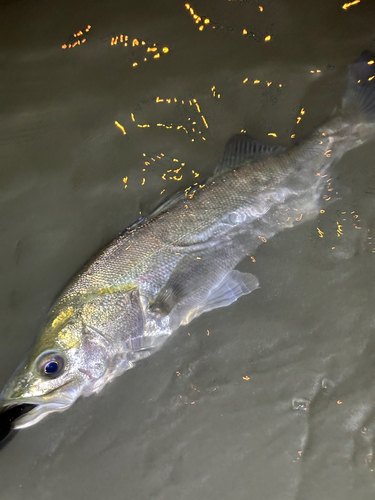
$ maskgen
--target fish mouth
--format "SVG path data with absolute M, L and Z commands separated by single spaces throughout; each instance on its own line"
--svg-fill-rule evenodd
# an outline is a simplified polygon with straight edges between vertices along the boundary
M 34 409 L 38 405 L 28 404 L 18 404 L 16 405 L 11 405 L 4 408 L 0 411 L 0 442 L 4 441 L 12 431 L 14 428 L 13 423 L 16 419 Z
M 55 402 L 38 404 L 33 403 L 28 401 L 29 402 L 6 403 L 6 406 L 2 406 L 0 410 L 0 426 L 4 419 L 9 420 L 12 428 L 17 429 L 25 428 L 35 424 L 48 415 L 48 414 L 59 411 L 63 411 L 73 404 L 73 400 L 63 404 L 59 402 Z
M 26 428 L 35 424 L 51 413 L 57 412 L 61 412 L 67 409 L 75 402 L 79 395 L 79 388 L 74 384 L 67 384 L 54 391 L 42 396 L 12 399 L 3 399 L 0 403 L 0 442 L 3 440 L 14 430 Z M 63 389 L 63 393 L 59 392 Z

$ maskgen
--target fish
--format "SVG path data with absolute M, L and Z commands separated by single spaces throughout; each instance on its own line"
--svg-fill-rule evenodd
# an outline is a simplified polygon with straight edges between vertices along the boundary
M 253 254 L 262 243 L 281 231 L 316 216 L 324 203 L 328 202 L 327 173 L 346 152 L 365 143 L 375 136 L 375 56 L 366 50 L 349 67 L 346 87 L 341 104 L 326 121 L 289 148 L 256 140 L 246 134 L 236 134 L 228 141 L 222 158 L 211 177 L 204 182 L 194 184 L 162 203 L 151 213 L 130 226 L 86 265 L 64 289 L 52 306 L 40 335 L 27 359 L 20 365 L 0 394 L 0 440 L 5 439 L 12 431 L 32 426 L 52 413 L 66 411 L 79 398 L 99 393 L 108 383 L 160 348 L 181 325 L 185 325 L 206 312 L 229 305 L 259 288 L 258 277 L 235 268 L 249 253 Z

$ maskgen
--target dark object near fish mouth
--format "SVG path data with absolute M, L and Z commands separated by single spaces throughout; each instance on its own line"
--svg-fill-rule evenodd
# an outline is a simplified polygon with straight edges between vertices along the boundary
M 19 404 L 8 406 L 0 410 L 0 443 L 2 443 L 11 433 L 13 429 L 13 421 L 22 415 L 27 413 L 38 405 L 32 404 L 26 404 Z

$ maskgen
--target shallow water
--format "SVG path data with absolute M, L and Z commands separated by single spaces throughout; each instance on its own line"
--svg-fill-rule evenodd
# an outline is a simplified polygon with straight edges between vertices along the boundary
M 141 214 L 149 211 L 164 196 L 212 173 L 227 138 L 243 129 L 257 138 L 287 145 L 324 120 L 340 101 L 348 66 L 365 48 L 375 50 L 374 5 L 364 1 L 343 11 L 340 2 L 284 0 L 280 2 L 201 1 L 190 5 L 199 16 L 211 19 L 202 31 L 182 2 L 66 2 L 62 4 L 25 1 L 1 2 L 1 100 L 0 143 L 1 159 L 0 210 L 2 281 L 0 292 L 0 385 L 4 384 L 31 346 L 56 295 L 85 261 Z M 315 220 L 283 232 L 259 248 L 254 257 L 243 262 L 240 267 L 259 276 L 261 288 L 227 308 L 210 312 L 178 331 L 161 350 L 112 383 L 100 395 L 78 401 L 69 411 L 49 417 L 39 424 L 18 433 L 0 453 L 0 495 L 2 499 L 124 498 L 147 499 L 365 499 L 374 493 L 375 373 L 374 329 L 375 187 L 375 141 L 348 153 L 335 168 L 334 183 L 342 196 Z M 74 33 L 88 29 L 86 43 L 62 50 Z M 158 59 L 141 44 L 143 40 L 160 48 Z M 141 43 L 132 47 L 120 45 L 120 34 Z

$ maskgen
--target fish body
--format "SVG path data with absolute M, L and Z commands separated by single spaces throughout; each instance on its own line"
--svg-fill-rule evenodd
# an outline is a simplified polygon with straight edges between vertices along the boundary
M 282 230 L 315 216 L 321 209 L 324 197 L 328 198 L 326 172 L 345 152 L 364 143 L 375 135 L 375 83 L 371 78 L 374 72 L 370 63 L 375 56 L 365 51 L 350 67 L 348 82 L 342 105 L 331 118 L 289 149 L 265 145 L 243 134 L 234 136 L 228 143 L 222 161 L 211 178 L 201 184 L 196 184 L 163 204 L 147 217 L 132 226 L 98 254 L 71 282 L 53 305 L 41 334 L 30 356 L 19 368 L 2 392 L 0 404 L 4 409 L 0 416 L 0 427 L 19 428 L 31 426 L 52 412 L 66 410 L 78 397 L 97 393 L 110 381 L 159 348 L 178 327 L 207 311 L 229 305 L 240 297 L 255 290 L 259 286 L 257 277 L 234 269 L 247 254 L 253 253 L 260 244 Z

